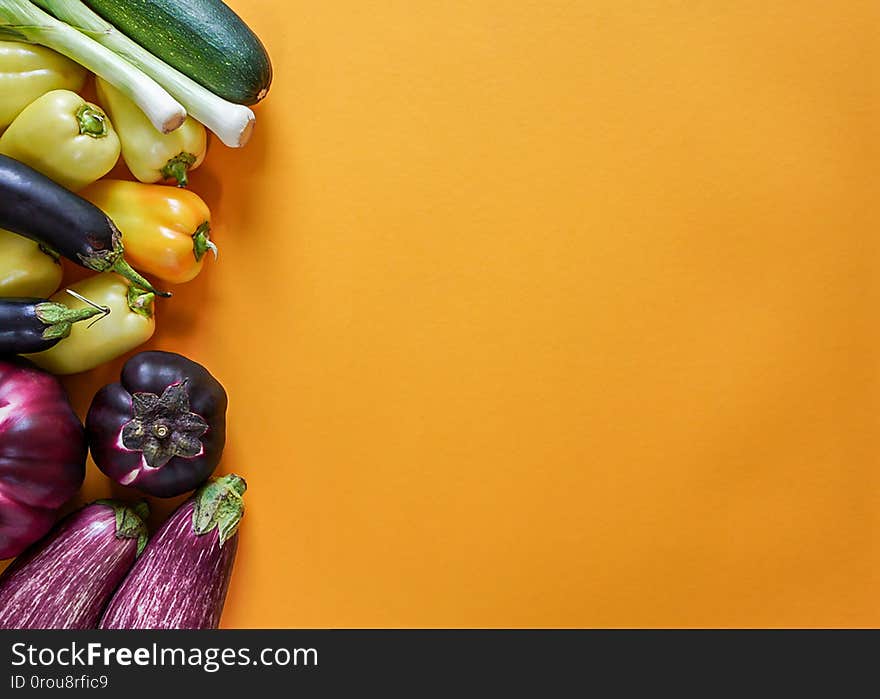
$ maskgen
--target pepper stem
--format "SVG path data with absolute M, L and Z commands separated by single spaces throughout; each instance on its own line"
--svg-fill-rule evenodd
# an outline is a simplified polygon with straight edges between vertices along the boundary
M 135 285 L 130 285 L 127 294 L 127 303 L 131 311 L 147 318 L 153 318 L 155 293 L 143 289 Z
M 87 299 L 80 297 L 84 301 L 90 305 L 86 307 L 73 309 L 63 304 L 50 301 L 40 303 L 35 306 L 35 314 L 38 320 L 47 326 L 42 335 L 43 339 L 51 340 L 56 339 L 62 339 L 68 337 L 74 323 L 93 318 L 99 314 L 103 317 L 111 312 L 109 307 L 96 305 Z
M 129 505 L 121 501 L 109 499 L 101 499 L 93 503 L 110 507 L 114 510 L 116 530 L 115 535 L 117 539 L 128 538 L 137 539 L 136 558 L 140 555 L 147 543 L 148 537 L 148 529 L 144 521 L 149 515 L 149 505 L 143 500 L 133 505 Z
M 215 243 L 210 240 L 210 222 L 205 220 L 197 229 L 193 236 L 194 246 L 194 256 L 196 261 L 200 262 L 206 253 L 210 250 L 213 253 L 215 261 L 218 257 L 219 252 Z
M 217 528 L 219 533 L 219 545 L 221 546 L 236 533 L 244 513 L 244 505 L 242 497 L 247 487 L 245 480 L 236 474 L 229 474 L 210 481 L 201 487 L 194 496 L 193 523 L 193 530 L 196 535 L 203 535 Z
M 169 292 L 157 290 L 152 284 L 130 266 L 123 256 L 119 255 L 108 269 L 122 276 L 138 287 L 162 297 L 170 297 L 173 295 Z
M 86 135 L 97 139 L 106 137 L 109 131 L 107 123 L 107 116 L 99 109 L 93 105 L 85 103 L 77 110 L 76 116 L 79 126 L 79 134 Z
M 177 187 L 186 187 L 188 183 L 188 170 L 195 164 L 197 157 L 193 154 L 185 152 L 181 152 L 167 161 L 165 165 L 161 168 L 160 173 L 165 180 L 177 180 Z

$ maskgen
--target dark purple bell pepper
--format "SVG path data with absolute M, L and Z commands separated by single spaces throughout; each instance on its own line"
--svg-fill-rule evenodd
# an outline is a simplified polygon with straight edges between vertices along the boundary
M 0 560 L 16 556 L 32 543 L 46 534 L 54 522 L 58 509 L 77 492 L 84 479 L 87 448 L 82 424 L 74 412 L 60 383 L 55 377 L 21 360 L 0 360 Z
M 108 384 L 97 393 L 88 412 L 86 424 L 89 445 L 95 462 L 104 473 L 117 482 L 159 497 L 172 497 L 192 490 L 206 480 L 218 465 L 225 445 L 227 396 L 223 387 L 204 367 L 178 354 L 158 351 L 148 351 L 135 355 L 123 367 L 120 383 Z

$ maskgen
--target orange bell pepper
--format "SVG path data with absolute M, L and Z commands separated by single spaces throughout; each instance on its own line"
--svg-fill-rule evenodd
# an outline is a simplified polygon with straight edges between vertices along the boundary
M 169 283 L 184 283 L 196 277 L 202 269 L 205 254 L 210 251 L 217 257 L 217 247 L 210 239 L 210 212 L 204 201 L 192 191 L 160 185 L 118 180 L 100 180 L 78 193 L 105 212 L 121 231 L 127 259 L 135 269 L 155 276 Z

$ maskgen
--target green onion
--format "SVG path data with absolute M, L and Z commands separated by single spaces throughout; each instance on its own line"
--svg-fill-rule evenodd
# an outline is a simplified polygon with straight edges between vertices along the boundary
M 217 135 L 224 144 L 231 147 L 242 147 L 250 137 L 255 121 L 254 114 L 248 107 L 226 101 L 187 76 L 168 65 L 101 18 L 79 0 L 33 0 L 39 5 L 63 21 L 92 37 L 98 42 L 136 66 L 160 84 L 183 105 L 191 116 Z
M 155 81 L 133 65 L 102 45 L 41 10 L 28 0 L 0 0 L 0 37 L 43 45 L 68 57 L 109 82 L 135 102 L 145 113 L 156 128 L 165 134 L 181 126 L 186 117 L 186 111 L 172 96 Z

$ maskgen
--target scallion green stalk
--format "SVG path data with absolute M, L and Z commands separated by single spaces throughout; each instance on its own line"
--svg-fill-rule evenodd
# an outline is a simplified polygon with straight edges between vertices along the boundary
M 43 45 L 56 51 L 75 61 L 115 86 L 139 106 L 158 130 L 167 133 L 179 127 L 186 118 L 185 108 L 154 80 L 132 64 L 101 44 L 45 12 L 27 0 L 0 0 L 0 37 Z
M 183 105 L 191 116 L 217 135 L 224 144 L 231 147 L 243 147 L 250 137 L 255 119 L 253 112 L 246 106 L 232 103 L 223 99 L 152 54 L 100 17 L 79 0 L 32 0 L 63 21 L 83 32 L 139 68 L 161 85 Z

